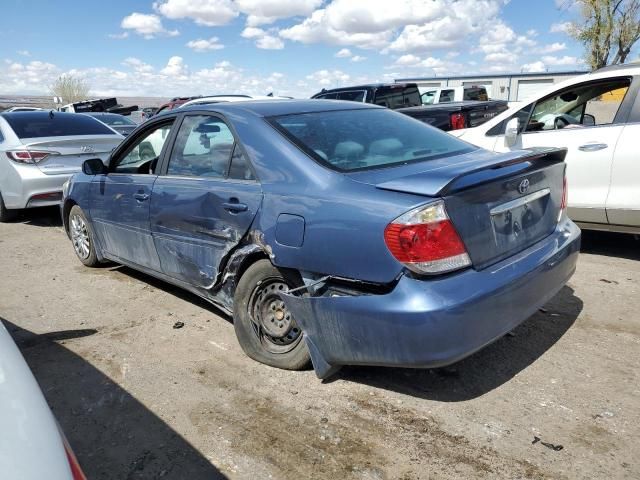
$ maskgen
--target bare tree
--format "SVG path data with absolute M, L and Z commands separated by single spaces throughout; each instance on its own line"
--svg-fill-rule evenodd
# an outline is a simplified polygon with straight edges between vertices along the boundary
M 63 104 L 73 103 L 79 101 L 86 100 L 89 94 L 89 87 L 85 80 L 66 74 L 57 78 L 53 84 L 50 87 L 51 94 L 56 97 L 60 97 Z
M 610 64 L 618 64 L 625 63 L 634 45 L 640 38 L 640 0 L 566 0 L 562 5 L 563 9 L 578 6 L 580 13 L 580 20 L 572 23 L 568 31 L 571 36 L 585 45 L 586 51 L 586 61 L 594 70 Z

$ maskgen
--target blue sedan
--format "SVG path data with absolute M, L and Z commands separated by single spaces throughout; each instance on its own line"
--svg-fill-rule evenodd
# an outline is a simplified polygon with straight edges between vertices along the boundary
M 565 150 L 551 149 L 498 154 L 479 149 L 402 114 L 368 104 L 315 100 L 247 102 L 196 106 L 160 115 L 139 126 L 112 154 L 106 166 L 98 159 L 89 160 L 65 187 L 62 208 L 64 224 L 79 260 L 89 267 L 113 260 L 194 292 L 232 315 L 239 343 L 250 358 L 278 368 L 303 369 L 311 361 L 318 377 L 325 378 L 347 364 L 419 367 L 436 367 L 453 363 L 487 345 L 524 321 L 559 291 L 575 271 L 581 232 L 566 216 Z

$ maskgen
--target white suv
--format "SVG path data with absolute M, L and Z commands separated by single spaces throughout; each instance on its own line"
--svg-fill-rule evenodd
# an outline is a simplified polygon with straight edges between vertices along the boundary
M 567 167 L 569 216 L 583 228 L 633 233 L 640 233 L 640 159 L 638 146 L 640 141 L 640 63 L 605 68 L 556 84 L 536 97 L 520 103 L 478 127 L 450 132 L 468 142 L 498 152 L 539 147 L 563 147 L 568 149 L 566 159 Z

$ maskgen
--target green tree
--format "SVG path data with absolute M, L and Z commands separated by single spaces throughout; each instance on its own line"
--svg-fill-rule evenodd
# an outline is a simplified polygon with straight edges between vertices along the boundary
M 57 78 L 50 87 L 51 94 L 56 97 L 60 97 L 63 104 L 66 104 L 86 100 L 89 94 L 89 86 L 84 80 L 68 74 L 66 74 Z
M 582 43 L 586 50 L 586 61 L 593 70 L 612 64 L 624 64 L 634 45 L 640 38 L 640 0 L 568 0 L 563 3 L 563 8 L 578 7 L 580 19 L 572 24 L 568 31 L 569 35 Z

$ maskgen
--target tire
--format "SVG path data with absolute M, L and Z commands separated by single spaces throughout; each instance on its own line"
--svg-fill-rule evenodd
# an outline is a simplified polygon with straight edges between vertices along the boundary
M 97 267 L 100 263 L 97 257 L 94 244 L 94 235 L 91 226 L 82 210 L 78 205 L 74 205 L 69 212 L 68 221 L 70 236 L 77 257 L 86 267 Z
M 237 286 L 234 296 L 234 328 L 241 347 L 249 357 L 259 362 L 273 367 L 290 370 L 305 370 L 310 364 L 310 357 L 300 329 L 277 295 L 278 291 L 297 286 L 294 281 L 271 264 L 270 260 L 262 259 L 251 265 L 243 274 Z
M 7 222 L 15 218 L 17 213 L 15 210 L 11 210 L 7 209 L 5 205 L 1 195 L 0 196 L 0 222 L 2 223 Z

